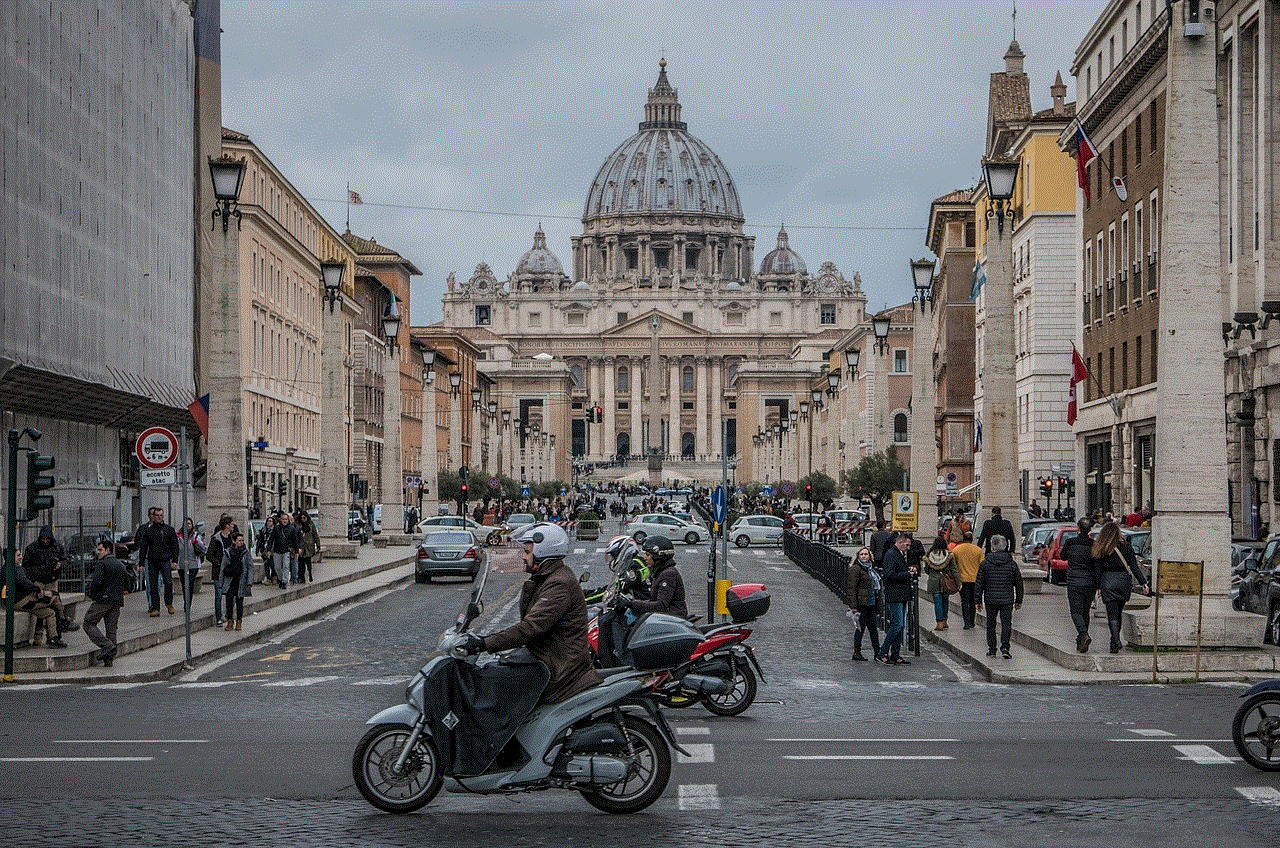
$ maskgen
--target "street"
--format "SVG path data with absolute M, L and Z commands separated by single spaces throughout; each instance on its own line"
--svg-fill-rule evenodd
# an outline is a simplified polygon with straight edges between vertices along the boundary
M 439 796 L 419 814 L 399 818 L 375 812 L 352 786 L 349 757 L 367 716 L 401 699 L 404 682 L 427 658 L 471 591 L 467 581 L 406 584 L 275 636 L 182 678 L 150 683 L 5 687 L 0 692 L 6 743 L 1 757 L 7 800 L 0 818 L 12 845 L 138 844 L 142 845 L 317 844 L 359 840 L 391 845 L 459 845 L 506 839 L 517 845 L 593 845 L 654 835 L 689 844 L 806 844 L 814 838 L 907 840 L 916 845 L 1091 845 L 1122 834 L 1132 845 L 1272 846 L 1280 819 L 1280 782 L 1237 761 L 1228 733 L 1241 685 L 1041 687 L 983 683 L 930 646 L 908 667 L 849 662 L 851 638 L 837 599 L 788 563 L 776 547 L 730 551 L 732 579 L 765 581 L 774 604 L 752 638 L 767 678 L 755 705 L 741 718 L 720 719 L 698 707 L 668 713 L 689 758 L 680 757 L 664 797 L 641 815 L 609 818 L 568 792 L 502 797 Z M 521 576 L 514 548 L 494 553 L 484 628 L 512 623 Z M 702 608 L 706 544 L 676 548 L 693 610 Z M 569 563 L 602 574 L 602 542 L 576 544 Z M 34 830 L 25 798 L 49 812 Z

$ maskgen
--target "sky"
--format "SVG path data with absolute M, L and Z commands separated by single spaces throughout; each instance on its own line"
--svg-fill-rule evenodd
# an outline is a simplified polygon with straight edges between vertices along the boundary
M 1013 0 L 887 0 L 883 2 L 447 2 L 222 0 L 223 125 L 247 134 L 334 227 L 345 230 L 347 184 L 365 201 L 349 208 L 351 231 L 398 251 L 423 272 L 413 283 L 410 308 L 414 326 L 438 322 L 448 273 L 464 281 L 484 261 L 500 280 L 512 272 L 541 223 L 550 248 L 569 269 L 588 187 L 611 150 L 635 133 L 663 56 L 690 132 L 718 154 L 737 186 L 757 262 L 773 247 L 780 223 L 811 272 L 831 260 L 848 280 L 859 273 L 872 310 L 910 300 L 910 260 L 928 254 L 924 232 L 932 199 L 979 182 L 984 142 L 989 74 L 1000 71 L 1015 28 Z M 1049 87 L 1060 70 L 1072 101 L 1076 87 L 1070 71 L 1076 48 L 1107 4 L 1106 0 L 1022 0 L 1016 9 L 1016 37 L 1026 56 L 1033 110 L 1050 107 Z

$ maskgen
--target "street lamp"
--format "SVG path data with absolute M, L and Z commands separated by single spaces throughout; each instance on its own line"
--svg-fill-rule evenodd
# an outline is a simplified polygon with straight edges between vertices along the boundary
M 1002 233 L 1006 217 L 1012 219 L 1014 211 L 1010 200 L 1013 194 L 1020 162 L 1016 159 L 997 158 L 982 161 L 984 177 L 991 205 L 987 213 L 988 217 L 996 218 L 997 230 Z
M 462 376 L 460 372 L 449 372 L 449 378 L 451 395 L 456 396 L 458 395 Z
M 471 401 L 473 405 L 473 409 L 478 409 L 480 406 L 480 401 L 482 396 L 482 392 L 479 388 L 470 390 Z
M 236 217 L 238 230 L 241 222 L 241 213 L 238 208 L 238 196 L 240 192 L 246 167 L 246 159 L 237 158 L 225 153 L 217 159 L 210 157 L 208 163 L 217 204 L 212 212 L 214 224 L 221 218 L 223 234 L 227 233 L 230 217 Z
M 346 264 L 336 259 L 332 259 L 321 263 L 321 272 L 323 288 L 323 301 L 328 303 L 331 314 L 336 304 L 341 302 L 341 286 Z
M 487 405 L 487 409 L 490 419 L 496 419 L 497 407 L 497 401 L 490 401 Z
M 932 306 L 934 259 L 924 258 L 910 261 L 914 292 L 914 301 L 921 307 L 913 328 L 913 386 L 912 390 L 910 479 L 912 488 L 918 492 L 918 523 L 922 529 L 936 526 L 937 512 L 936 481 L 938 472 L 937 442 L 934 432 L 934 417 L 936 390 L 931 363 L 934 344 L 931 319 L 927 315 Z
M 879 314 L 873 317 L 872 322 L 873 330 L 877 352 L 881 355 L 885 354 L 888 346 L 887 341 L 889 331 L 891 323 L 891 318 L 886 314 Z
M 857 379 L 860 359 L 860 350 L 856 348 L 852 348 L 846 351 L 846 361 L 849 362 L 851 379 Z
M 910 262 L 912 272 L 915 294 L 913 300 L 919 304 L 921 311 L 925 311 L 926 305 L 932 301 L 933 274 L 935 267 L 935 261 L 927 258 L 918 259 Z
M 828 396 L 835 397 L 838 393 L 838 389 L 841 379 L 841 373 L 838 369 L 827 374 L 829 384 L 826 392 Z
M 382 324 L 389 351 L 394 351 L 397 347 L 398 334 L 401 326 L 401 319 L 397 304 L 397 298 L 391 290 L 387 289 L 386 293 L 388 298 L 387 305 L 382 317 Z
M 424 382 L 429 385 L 434 382 L 434 363 L 436 356 L 436 350 L 429 348 L 424 348 L 422 352 L 422 359 L 424 370 Z
M 810 404 L 807 400 L 800 402 L 800 417 L 804 420 L 808 420 Z

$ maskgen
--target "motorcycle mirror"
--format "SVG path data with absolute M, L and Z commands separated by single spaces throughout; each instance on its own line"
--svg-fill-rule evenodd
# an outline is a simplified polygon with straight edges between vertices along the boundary
M 591 575 L 589 570 L 583 570 L 580 574 L 577 581 L 581 584 L 586 584 L 589 580 Z

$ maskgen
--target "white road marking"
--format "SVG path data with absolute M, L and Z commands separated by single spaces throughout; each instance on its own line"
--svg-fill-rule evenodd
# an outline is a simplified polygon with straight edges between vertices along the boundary
M 938 662 L 950 671 L 959 682 L 969 682 L 974 680 L 975 672 L 965 668 L 955 661 L 945 652 L 933 645 L 923 645 L 924 649 Z
M 230 681 L 206 681 L 181 683 L 172 685 L 170 688 L 214 688 L 221 687 L 237 683 L 248 682 L 244 681 L 228 680 Z
M 1145 737 L 1172 737 L 1177 734 L 1158 729 L 1130 728 L 1129 732 Z
M 791 743 L 826 743 L 830 744 L 849 743 L 957 743 L 962 740 L 954 739 L 928 737 L 930 738 L 766 738 L 766 742 Z
M 814 760 L 821 761 L 883 761 L 887 760 L 900 761 L 917 761 L 952 760 L 954 757 L 943 755 L 923 755 L 917 756 L 892 754 L 894 755 L 786 755 L 782 759 L 806 761 Z
M 67 685 L 62 683 L 47 683 L 43 684 L 28 684 L 0 687 L 0 692 L 13 692 L 26 690 L 28 691 L 52 688 Z
M 579 554 L 577 555 L 585 554 L 586 550 L 585 547 L 583 548 L 575 548 L 574 550 L 574 554 Z
M 1149 742 L 1169 743 L 1172 740 L 1165 738 L 1116 738 L 1105 740 L 1109 742 L 1124 743 Z M 1185 743 L 1216 744 L 1232 744 L 1232 740 L 1228 739 L 1179 739 L 1174 741 Z
M 1207 745 L 1173 745 L 1174 749 L 1184 756 L 1179 759 L 1186 759 L 1196 763 L 1206 765 L 1231 764 L 1234 760 L 1219 753 Z
M 1270 807 L 1280 807 L 1280 791 L 1274 787 L 1266 786 L 1262 787 L 1236 787 L 1237 792 L 1252 803 Z
M 84 687 L 89 690 L 125 690 L 150 685 L 154 685 L 157 681 L 145 681 L 141 682 L 131 682 L 111 683 L 91 685 Z
M 1226 688 L 1245 688 L 1252 685 L 1251 683 L 1239 681 L 1203 681 L 1204 685 Z
M 812 679 L 797 679 L 789 681 L 790 688 L 803 689 L 837 689 L 842 688 L 842 683 L 835 681 Z
M 678 734 L 691 735 L 710 735 L 710 728 L 706 727 L 700 727 L 692 726 L 690 727 L 676 727 L 674 731 Z
M 67 739 L 63 740 L 50 740 L 55 744 L 207 744 L 209 740 L 203 739 Z
M 132 762 L 153 761 L 154 757 L 144 756 L 146 757 L 6 757 L 0 758 L 0 762 L 23 762 L 27 763 L 42 762 L 74 762 L 78 763 L 89 762 Z
M 264 686 L 275 687 L 301 687 L 344 679 L 340 676 L 318 676 L 316 677 L 307 677 L 290 680 L 281 680 L 263 684 Z
M 881 681 L 880 685 L 885 688 L 894 689 L 920 689 L 925 688 L 925 684 L 917 682 L 907 682 Z
M 678 762 L 683 763 L 715 763 L 714 745 L 710 744 L 683 744 L 682 747 L 689 751 L 689 755 L 681 754 L 678 753 Z
M 678 785 L 678 804 L 680 810 L 717 810 L 721 808 L 717 784 L 705 784 L 695 785 Z
M 356 686 L 365 686 L 388 685 L 407 684 L 408 678 L 401 676 L 394 676 L 358 681 L 353 681 L 351 685 Z

